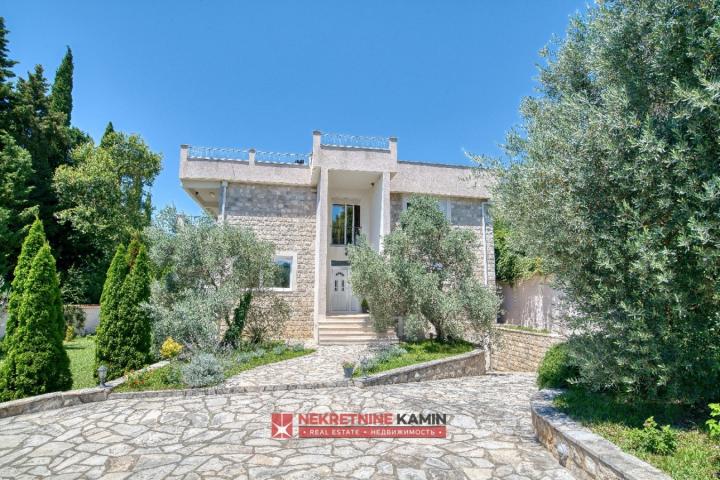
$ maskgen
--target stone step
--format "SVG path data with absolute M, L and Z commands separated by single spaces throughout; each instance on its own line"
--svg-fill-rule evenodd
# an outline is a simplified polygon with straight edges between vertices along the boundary
M 320 321 L 318 327 L 318 343 L 321 345 L 334 345 L 367 344 L 384 342 L 397 342 L 398 340 L 393 330 L 389 330 L 386 334 L 378 334 L 374 329 L 369 314 L 327 315 L 324 320 Z
M 395 337 L 387 337 L 365 336 L 339 336 L 335 337 L 320 337 L 318 344 L 321 345 L 355 344 L 365 344 L 388 343 L 397 343 L 400 341 Z

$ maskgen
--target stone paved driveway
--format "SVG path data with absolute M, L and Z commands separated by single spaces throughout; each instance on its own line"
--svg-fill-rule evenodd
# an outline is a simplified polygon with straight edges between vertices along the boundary
M 48 476 L 55 478 L 171 478 L 300 479 L 328 478 L 473 479 L 573 479 L 534 439 L 528 408 L 529 397 L 535 389 L 532 376 L 513 374 L 476 377 L 359 389 L 351 387 L 181 398 L 113 400 L 0 420 L 0 477 L 21 479 Z M 275 411 L 436 411 L 451 414 L 447 439 L 369 439 L 365 440 L 319 439 L 274 440 L 270 438 L 270 412 Z

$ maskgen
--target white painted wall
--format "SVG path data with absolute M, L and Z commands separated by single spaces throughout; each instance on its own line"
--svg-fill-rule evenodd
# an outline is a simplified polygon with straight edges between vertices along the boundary
M 499 284 L 502 295 L 502 310 L 500 318 L 501 322 L 508 324 L 548 330 L 555 333 L 566 334 L 567 330 L 562 320 L 567 311 L 564 305 L 562 292 L 553 288 L 549 279 L 542 276 L 535 276 L 528 279 L 519 281 L 512 285 L 506 284 Z

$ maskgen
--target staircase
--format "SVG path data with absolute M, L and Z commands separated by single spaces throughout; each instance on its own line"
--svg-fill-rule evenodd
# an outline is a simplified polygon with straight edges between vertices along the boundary
M 379 334 L 373 329 L 369 314 L 350 314 L 344 315 L 328 316 L 318 324 L 318 345 L 339 345 L 360 344 L 383 343 L 397 343 L 398 340 L 394 330 L 388 330 L 387 335 Z

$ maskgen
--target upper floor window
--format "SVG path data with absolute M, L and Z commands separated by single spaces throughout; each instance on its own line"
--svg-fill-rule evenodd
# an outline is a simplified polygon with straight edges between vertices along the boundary
M 440 210 L 449 222 L 451 219 L 451 200 L 447 199 L 438 199 L 437 202 L 438 209 Z M 410 206 L 411 202 L 410 198 L 405 198 L 403 204 L 404 202 L 404 209 L 406 209 Z
M 355 243 L 356 239 L 360 232 L 360 206 L 347 204 L 332 204 L 331 227 L 331 237 L 332 245 L 343 245 Z

